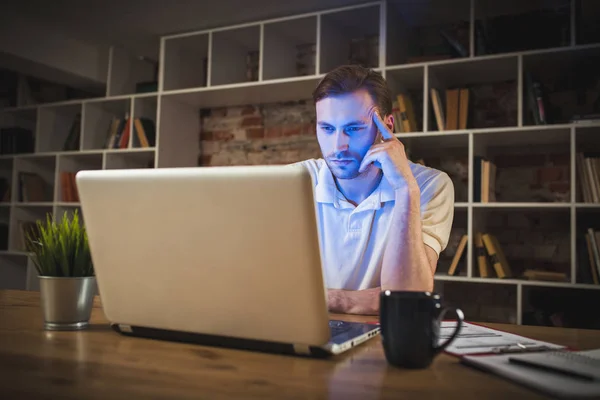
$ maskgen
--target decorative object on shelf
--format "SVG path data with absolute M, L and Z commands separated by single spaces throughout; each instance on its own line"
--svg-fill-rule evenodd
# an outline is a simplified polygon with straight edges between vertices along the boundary
M 48 214 L 45 222 L 37 221 L 37 231 L 30 231 L 27 235 L 27 250 L 32 253 L 32 260 L 39 275 L 41 300 L 44 319 L 44 326 L 46 330 L 78 330 L 85 329 L 88 325 L 95 292 L 95 278 L 86 229 L 80 219 L 76 208 L 71 219 L 65 213 L 59 222 L 54 215 Z

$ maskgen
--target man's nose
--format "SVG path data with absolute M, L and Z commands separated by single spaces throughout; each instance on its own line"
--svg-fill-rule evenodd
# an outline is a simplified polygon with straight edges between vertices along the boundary
M 334 142 L 335 150 L 336 152 L 345 151 L 348 149 L 349 145 L 349 137 L 341 130 L 340 130 L 335 133 Z

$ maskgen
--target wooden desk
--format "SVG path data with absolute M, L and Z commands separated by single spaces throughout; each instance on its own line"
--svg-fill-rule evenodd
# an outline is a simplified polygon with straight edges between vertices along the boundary
M 125 337 L 109 329 L 98 298 L 93 309 L 90 329 L 78 332 L 51 332 L 42 330 L 42 317 L 38 292 L 0 291 L 0 398 L 96 399 L 139 398 L 147 397 L 171 399 L 278 398 L 374 399 L 427 398 L 497 398 L 502 399 L 543 398 L 538 394 L 503 379 L 460 365 L 457 358 L 444 354 L 440 355 L 429 369 L 415 371 L 393 368 L 386 363 L 379 337 L 335 358 L 320 360 L 194 345 Z M 600 347 L 600 331 L 487 324 L 513 332 L 582 349 Z M 349 320 L 362 320 L 366 318 L 345 316 Z

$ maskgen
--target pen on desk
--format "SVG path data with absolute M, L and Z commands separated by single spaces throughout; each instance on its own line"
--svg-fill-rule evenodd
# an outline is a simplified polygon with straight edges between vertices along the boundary
M 492 337 L 501 337 L 501 335 L 495 334 L 459 334 L 457 337 L 457 339 L 462 338 L 473 338 Z M 445 335 L 441 335 L 441 338 L 448 338 L 452 335 L 448 335 L 444 334 Z
M 516 348 L 512 348 L 508 347 L 505 348 L 501 347 L 493 350 L 492 352 L 496 353 L 500 353 L 504 354 L 509 353 L 515 353 L 536 352 L 552 350 L 550 347 L 543 345 L 539 345 L 537 346 L 532 346 L 528 347 L 524 346 L 520 346 Z
M 489 344 L 467 345 L 457 345 L 456 348 L 464 348 L 462 349 L 471 348 L 494 348 L 501 347 L 518 346 L 519 344 L 520 343 L 497 343 L 495 344 Z M 523 345 L 534 344 L 533 342 L 521 342 L 520 344 Z

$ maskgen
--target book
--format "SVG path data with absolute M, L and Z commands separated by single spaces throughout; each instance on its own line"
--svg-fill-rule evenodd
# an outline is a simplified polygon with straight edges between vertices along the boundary
M 459 123 L 459 99 L 460 89 L 447 89 L 446 92 L 446 110 L 445 114 L 446 120 L 446 130 L 454 130 L 458 129 Z
M 445 118 L 443 106 L 438 90 L 434 88 L 430 89 L 433 108 L 437 125 L 439 131 L 445 130 Z
M 409 95 L 404 93 L 397 94 L 397 100 L 401 118 L 402 128 L 403 132 L 415 132 L 417 129 L 417 124 L 412 101 Z
M 469 110 L 469 88 L 460 88 L 459 93 L 459 99 L 458 122 L 458 129 L 467 129 Z
M 490 258 L 491 264 L 495 270 L 498 278 L 512 278 L 512 272 L 509 264 L 498 242 L 497 238 L 493 235 L 485 232 L 482 236 L 483 242 L 486 249 Z
M 485 248 L 483 242 L 482 233 L 478 231 L 475 235 L 475 246 L 476 250 L 479 273 L 480 277 L 485 278 L 489 277 L 490 273 L 490 268 L 487 257 Z
M 459 263 L 463 255 L 466 246 L 468 241 L 468 236 L 469 235 L 465 234 L 461 237 L 461 239 L 457 247 L 457 249 L 454 255 L 450 266 L 448 271 L 448 275 L 454 275 L 457 269 Z

